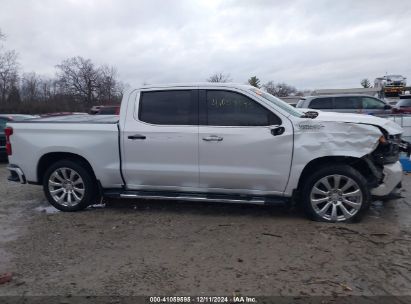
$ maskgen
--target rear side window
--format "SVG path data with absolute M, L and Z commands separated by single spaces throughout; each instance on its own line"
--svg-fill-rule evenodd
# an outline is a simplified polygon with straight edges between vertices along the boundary
M 360 109 L 362 108 L 361 101 L 359 97 L 347 96 L 345 97 L 335 97 L 334 100 L 334 108 L 337 109 Z
M 328 98 L 328 97 L 326 98 L 317 98 L 312 100 L 309 105 L 309 108 L 316 109 L 331 109 L 333 108 L 332 103 L 332 98 Z
M 258 126 L 281 125 L 281 119 L 255 101 L 246 96 L 236 92 L 219 90 L 208 90 L 206 93 L 206 101 L 207 121 L 208 125 L 223 126 Z
M 364 109 L 384 109 L 385 105 L 385 103 L 381 101 L 374 98 L 368 97 L 363 97 L 362 100 L 363 104 L 362 105 Z
M 193 98 L 193 91 L 189 90 L 171 90 L 169 91 L 162 91 L 142 92 L 141 94 L 139 110 L 139 118 L 141 121 L 153 124 L 166 125 L 196 125 L 197 123 L 198 112 L 197 108 L 197 99 Z

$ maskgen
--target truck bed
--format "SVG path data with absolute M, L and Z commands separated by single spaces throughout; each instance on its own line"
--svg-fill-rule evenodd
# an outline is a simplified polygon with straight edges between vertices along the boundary
M 65 115 L 61 116 L 43 117 L 27 120 L 17 121 L 13 121 L 13 123 L 73 123 L 77 124 L 81 123 L 92 124 L 116 124 L 119 120 L 119 116 L 115 115 L 86 115 L 82 114 L 80 115 Z
M 24 172 L 28 182 L 41 183 L 42 181 L 38 179 L 37 165 L 32 164 L 39 164 L 43 157 L 57 152 L 69 154 L 83 158 L 89 162 L 100 182 L 104 187 L 113 188 L 120 187 L 123 183 L 120 174 L 120 152 L 119 143 L 118 116 L 112 115 L 69 115 L 65 116 L 60 116 L 30 119 L 31 120 L 17 121 L 10 122 L 6 125 L 13 127 L 13 133 L 11 140 L 13 153 L 9 158 L 10 163 L 16 162 L 13 160 L 18 158 L 20 167 Z

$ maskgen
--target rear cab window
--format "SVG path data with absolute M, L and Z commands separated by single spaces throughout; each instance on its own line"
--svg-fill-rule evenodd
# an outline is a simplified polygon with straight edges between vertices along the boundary
M 201 119 L 200 123 L 205 125 L 222 126 L 260 126 L 281 125 L 281 119 L 273 113 L 254 100 L 240 93 L 226 90 L 217 90 L 211 89 L 209 90 L 202 90 L 200 94 L 202 103 L 201 110 Z
M 138 117 L 140 121 L 152 124 L 163 125 L 198 125 L 198 101 L 194 90 L 162 90 L 160 91 L 150 91 L 141 93 L 140 98 Z

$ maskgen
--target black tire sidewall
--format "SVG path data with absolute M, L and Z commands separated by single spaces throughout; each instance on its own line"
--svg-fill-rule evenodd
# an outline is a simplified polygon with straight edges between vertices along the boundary
M 349 219 L 345 221 L 338 221 L 341 222 L 355 222 L 360 220 L 368 209 L 370 205 L 371 196 L 368 188 L 366 179 L 362 175 L 362 174 L 350 166 L 346 165 L 331 165 L 323 167 L 318 170 L 313 174 L 307 178 L 302 189 L 302 201 L 304 210 L 308 216 L 312 219 L 316 221 L 327 222 L 334 222 L 322 218 L 316 213 L 311 205 L 310 199 L 310 195 L 312 188 L 317 181 L 326 176 L 336 174 L 343 175 L 353 179 L 357 183 L 361 190 L 363 195 L 362 200 L 362 204 L 360 209 L 354 216 Z
M 77 211 L 82 210 L 93 204 L 97 194 L 97 189 L 95 179 L 93 175 L 89 171 L 83 163 L 75 161 L 69 160 L 61 160 L 51 165 L 46 171 L 44 175 L 43 182 L 43 189 L 46 197 L 50 204 L 59 210 L 64 211 Z M 52 173 L 59 168 L 69 168 L 74 170 L 80 175 L 84 182 L 85 192 L 83 198 L 80 203 L 74 206 L 65 206 L 61 205 L 55 201 L 49 191 L 48 184 L 49 179 Z

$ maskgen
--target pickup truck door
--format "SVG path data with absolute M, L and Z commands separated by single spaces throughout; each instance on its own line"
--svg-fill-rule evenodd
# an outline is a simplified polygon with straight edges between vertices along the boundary
M 291 164 L 293 144 L 293 130 L 291 122 L 285 117 L 281 118 L 255 100 L 239 92 L 224 90 L 200 90 L 200 115 L 199 138 L 200 156 L 199 160 L 200 174 L 200 186 L 210 192 L 260 194 L 282 194 L 287 184 Z
M 123 173 L 128 189 L 133 189 L 183 191 L 198 187 L 198 91 L 189 89 L 144 91 L 137 95 L 136 106 L 131 117 L 128 113 L 123 132 Z

